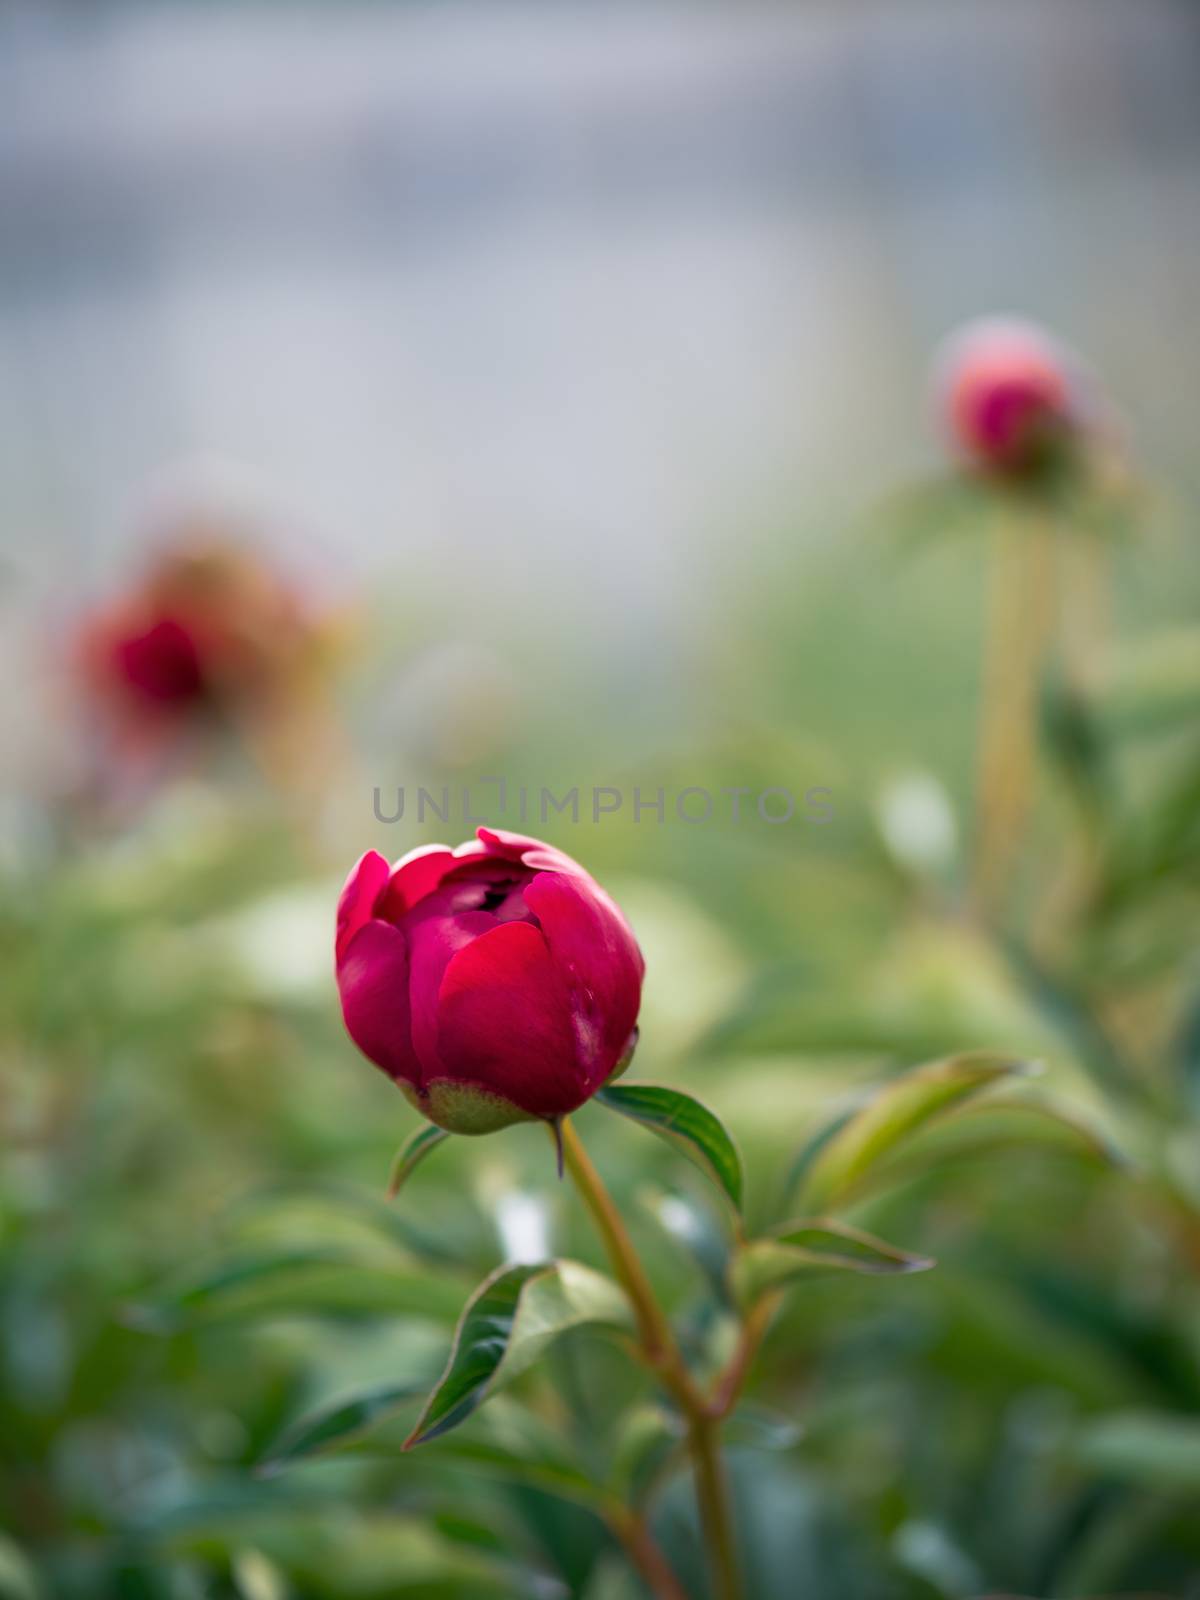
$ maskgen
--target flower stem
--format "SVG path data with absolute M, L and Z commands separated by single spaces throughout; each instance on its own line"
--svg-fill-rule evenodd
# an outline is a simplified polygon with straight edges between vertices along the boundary
M 1035 771 L 1039 680 L 1055 610 L 1053 550 L 1054 530 L 1047 519 L 1013 518 L 996 527 L 993 565 L 989 580 L 976 793 L 976 844 L 974 898 L 980 913 L 993 916 L 1011 875 L 1012 859 L 1028 809 Z
M 710 1564 L 714 1593 L 718 1600 L 739 1600 L 741 1589 L 734 1532 L 726 1478 L 720 1452 L 718 1421 L 710 1415 L 689 1418 L 689 1446 L 692 1457 L 698 1506 Z
M 648 1529 L 643 1519 L 622 1505 L 614 1505 L 607 1510 L 606 1517 L 609 1526 L 624 1548 L 632 1564 L 641 1575 L 656 1600 L 687 1600 L 686 1593 Z
M 782 1300 L 782 1295 L 777 1292 L 767 1294 L 757 1301 L 745 1317 L 740 1338 L 727 1365 L 715 1383 L 709 1403 L 710 1412 L 716 1419 L 724 1419 L 737 1403 L 750 1368 L 759 1350 Z
M 716 1600 L 740 1600 L 741 1593 L 728 1491 L 719 1449 L 719 1418 L 687 1368 L 669 1322 L 659 1302 L 619 1212 L 571 1123 L 563 1118 L 560 1131 L 565 1166 L 598 1230 L 614 1271 L 630 1299 L 635 1314 L 643 1358 L 677 1400 L 687 1420 L 687 1438 L 693 1466 L 701 1527 L 706 1542 Z

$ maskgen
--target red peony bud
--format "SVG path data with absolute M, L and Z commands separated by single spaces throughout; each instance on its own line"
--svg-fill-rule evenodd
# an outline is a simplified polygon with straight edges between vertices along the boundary
M 517 1121 L 566 1115 L 588 1100 L 628 1058 L 633 1045 L 644 966 L 637 943 L 618 907 L 580 865 L 561 851 L 531 838 L 480 827 L 477 839 L 452 850 L 440 845 L 416 848 L 391 868 L 380 854 L 368 851 L 350 874 L 339 903 L 336 946 L 337 977 L 346 1028 L 363 1053 L 392 1078 L 425 1117 L 455 1133 L 483 1134 Z
M 84 623 L 80 654 L 92 695 L 129 721 L 176 718 L 248 704 L 281 689 L 311 649 L 315 628 L 296 595 L 268 565 L 237 546 L 217 539 L 196 537 L 173 544 L 159 554 L 147 572 L 112 605 L 95 612 Z
M 1015 319 L 984 319 L 969 324 L 948 339 L 937 362 L 938 410 L 951 441 L 970 460 L 987 470 L 1010 475 L 1026 474 L 1047 464 L 1082 431 L 1087 419 L 1085 388 L 1079 363 L 1070 352 L 1036 324 Z

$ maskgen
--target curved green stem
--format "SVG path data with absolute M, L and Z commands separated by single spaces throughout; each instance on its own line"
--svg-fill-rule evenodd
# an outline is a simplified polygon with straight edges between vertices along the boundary
M 688 1447 L 692 1458 L 701 1526 L 706 1543 L 717 1600 L 741 1600 L 734 1533 L 727 1485 L 719 1448 L 720 1416 L 694 1381 L 619 1212 L 571 1123 L 564 1118 L 559 1131 L 565 1166 L 600 1235 L 614 1271 L 631 1301 L 637 1322 L 642 1356 L 677 1400 L 687 1420 Z
M 1037 704 L 1040 676 L 1055 624 L 1054 527 L 1046 518 L 1002 522 L 994 531 L 994 554 L 988 586 L 975 802 L 976 826 L 973 892 L 976 908 L 987 918 L 996 916 L 1007 890 L 1036 775 Z

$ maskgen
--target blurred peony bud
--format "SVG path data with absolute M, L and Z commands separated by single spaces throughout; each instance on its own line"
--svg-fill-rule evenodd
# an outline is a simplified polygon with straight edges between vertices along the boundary
M 177 718 L 230 709 L 279 690 L 310 652 L 316 629 L 297 597 L 266 562 L 219 538 L 197 538 L 174 544 L 159 554 L 144 575 L 113 603 L 87 617 L 82 632 L 80 654 L 85 678 L 94 698 L 125 720 Z
M 339 902 L 336 947 L 337 976 L 346 1028 L 363 1053 L 389 1075 L 427 1118 L 452 1132 L 481 1135 L 519 1120 L 556 1118 L 577 1109 L 626 1063 L 633 1049 L 644 965 L 637 943 L 616 904 L 573 859 L 544 842 L 482 827 L 477 838 L 452 850 L 440 844 L 414 849 L 391 869 L 379 853 L 369 851 L 352 870 Z
M 935 363 L 938 410 L 943 427 L 956 447 L 974 464 L 999 474 L 1024 475 L 1054 461 L 1088 425 L 1090 406 L 1087 381 L 1079 360 L 1037 324 L 1016 319 L 987 318 L 970 323 L 947 339 Z

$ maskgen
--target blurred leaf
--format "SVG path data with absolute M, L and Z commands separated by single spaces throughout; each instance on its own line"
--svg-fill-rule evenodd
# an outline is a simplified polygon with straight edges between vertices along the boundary
M 397 1152 L 390 1171 L 386 1194 L 389 1200 L 394 1199 L 414 1170 L 433 1149 L 452 1136 L 447 1131 L 433 1124 L 428 1124 L 415 1130 Z
M 404 1446 L 408 1450 L 460 1424 L 497 1388 L 528 1368 L 551 1341 L 570 1329 L 587 1324 L 619 1328 L 632 1326 L 629 1306 L 622 1291 L 612 1281 L 580 1263 L 565 1260 L 541 1264 L 522 1264 L 500 1268 L 485 1281 L 466 1304 L 457 1328 L 451 1354 L 444 1373 Z
M 659 1405 L 647 1404 L 632 1409 L 620 1421 L 613 1455 L 610 1481 L 614 1492 L 626 1504 L 642 1508 L 646 1505 L 663 1473 L 679 1450 L 686 1435 L 681 1418 Z
M 1010 936 L 1003 940 L 1004 952 L 1017 979 L 1042 1014 L 1074 1047 L 1082 1065 L 1105 1088 L 1126 1097 L 1137 1087 L 1130 1072 L 1085 995 L 1064 975 L 1052 972 L 1020 939 Z
M 985 1587 L 976 1563 L 959 1547 L 946 1529 L 937 1523 L 923 1519 L 912 1519 L 902 1524 L 893 1535 L 892 1550 L 899 1564 L 931 1586 L 939 1596 L 952 1600 L 975 1594 Z
M 785 1176 L 783 1188 L 784 1205 L 810 1171 L 821 1153 L 832 1140 L 857 1114 L 869 1097 L 863 1097 L 850 1106 L 831 1117 L 806 1140 L 794 1158 Z
M 1073 1261 L 1047 1262 L 1019 1257 L 991 1242 L 984 1256 L 989 1271 L 1016 1287 L 1049 1326 L 1057 1325 L 1138 1375 L 1141 1385 L 1152 1385 L 1153 1391 L 1185 1411 L 1200 1408 L 1200 1370 L 1196 1364 L 1194 1343 L 1187 1329 L 1172 1321 L 1166 1309 L 1151 1302 L 1139 1306 L 1103 1275 L 1084 1274 Z
M 0 1530 L 0 1600 L 44 1600 L 45 1591 L 31 1562 L 18 1545 Z
M 354 1397 L 326 1406 L 297 1421 L 274 1443 L 258 1468 L 262 1476 L 273 1475 L 306 1458 L 334 1447 L 361 1434 L 407 1401 L 421 1394 L 426 1387 L 424 1383 L 411 1382 L 406 1384 L 379 1386 Z
M 1074 1455 L 1089 1470 L 1127 1479 L 1137 1484 L 1172 1490 L 1200 1491 L 1200 1418 L 1163 1412 L 1129 1411 L 1104 1416 L 1087 1425 L 1076 1439 Z
M 1047 677 L 1043 685 L 1040 706 L 1041 730 L 1046 745 L 1068 785 L 1087 813 L 1096 818 L 1103 814 L 1112 784 L 1104 741 L 1087 699 L 1061 673 Z
M 1074 1107 L 1041 1095 L 1007 1095 L 998 1099 L 965 1104 L 909 1138 L 895 1156 L 882 1163 L 873 1175 L 873 1187 L 883 1187 L 925 1174 L 945 1162 L 977 1159 L 1001 1152 L 1042 1148 L 1083 1157 L 1100 1165 L 1117 1168 L 1128 1166 L 1128 1159 L 1104 1127 Z
M 735 1292 L 742 1302 L 749 1305 L 771 1289 L 781 1288 L 799 1278 L 824 1270 L 848 1271 L 870 1275 L 895 1275 L 927 1270 L 935 1264 L 932 1259 L 907 1252 L 850 1225 L 823 1217 L 789 1223 L 769 1236 L 752 1241 L 736 1257 L 732 1269 Z
M 1194 995 L 1189 1001 L 1177 1032 L 1175 1052 L 1186 1103 L 1194 1115 L 1200 1115 L 1200 995 Z
M 641 1124 L 676 1146 L 722 1189 L 739 1213 L 742 1206 L 744 1182 L 741 1158 L 731 1137 L 716 1114 L 693 1097 L 678 1090 L 654 1084 L 612 1084 L 595 1095 L 597 1101 Z
M 702 1271 L 708 1284 L 720 1301 L 727 1297 L 727 1271 L 730 1252 L 729 1237 L 708 1208 L 701 1208 L 690 1200 L 675 1192 L 648 1187 L 641 1195 L 644 1205 L 664 1231 L 687 1251 Z
M 250 1250 L 264 1244 L 279 1250 L 295 1248 L 300 1240 L 303 1249 L 328 1248 L 340 1257 L 377 1246 L 381 1238 L 424 1260 L 458 1268 L 470 1267 L 476 1248 L 490 1246 L 490 1235 L 481 1217 L 478 1238 L 464 1237 L 463 1218 L 456 1215 L 453 1227 L 444 1207 L 439 1210 L 436 1227 L 422 1227 L 411 1215 L 388 1205 L 384 1199 L 357 1188 L 339 1185 L 310 1174 L 252 1190 L 227 1209 L 226 1220 L 233 1236 Z
M 727 1446 L 760 1451 L 781 1452 L 794 1448 L 803 1436 L 804 1428 L 790 1418 L 762 1407 L 744 1403 L 738 1406 L 723 1428 L 722 1439 Z
M 1094 908 L 1097 913 L 1110 916 L 1125 912 L 1152 897 L 1196 885 L 1200 852 L 1200 762 L 1190 750 L 1187 759 L 1151 800 L 1142 802 L 1130 826 L 1113 841 Z
M 429 1517 L 400 1514 L 392 1505 L 379 1513 L 320 1502 L 258 1511 L 254 1519 L 253 1546 L 282 1571 L 300 1594 L 339 1600 L 386 1600 L 409 1595 L 425 1600 L 511 1600 L 513 1594 L 561 1597 L 562 1587 L 529 1568 L 515 1569 L 511 1560 L 499 1564 L 490 1553 L 447 1539 L 436 1531 Z M 245 1508 L 232 1504 L 227 1510 L 183 1523 L 171 1536 L 168 1548 L 209 1561 L 231 1560 L 246 1547 L 247 1528 Z
M 1029 1068 L 1027 1063 L 995 1053 L 977 1052 L 954 1056 L 913 1069 L 888 1082 L 826 1138 L 809 1163 L 800 1188 L 801 1203 L 808 1209 L 823 1211 L 847 1196 L 871 1171 L 875 1165 L 916 1132 L 995 1084 Z
M 144 1331 L 165 1334 L 195 1325 L 291 1312 L 340 1315 L 402 1313 L 441 1319 L 455 1316 L 457 1298 L 453 1285 L 432 1274 L 418 1273 L 400 1263 L 366 1264 L 339 1259 L 326 1252 L 299 1252 L 238 1257 L 224 1262 L 154 1300 L 129 1307 L 125 1321 Z
M 291 1591 L 286 1579 L 275 1564 L 259 1550 L 251 1547 L 235 1553 L 232 1564 L 232 1574 L 237 1591 L 242 1600 L 288 1600 Z
M 575 1460 L 569 1446 L 553 1428 L 525 1406 L 508 1402 L 503 1395 L 490 1396 L 487 1408 L 479 1413 L 477 1425 L 467 1434 L 443 1435 L 435 1460 L 454 1460 L 469 1464 L 475 1474 L 485 1474 L 504 1482 L 523 1485 L 577 1504 L 594 1507 L 598 1496 L 597 1486 Z
M 1124 646 L 1114 658 L 1097 712 L 1119 733 L 1136 735 L 1180 728 L 1196 718 L 1200 700 L 1200 630 L 1179 625 Z

